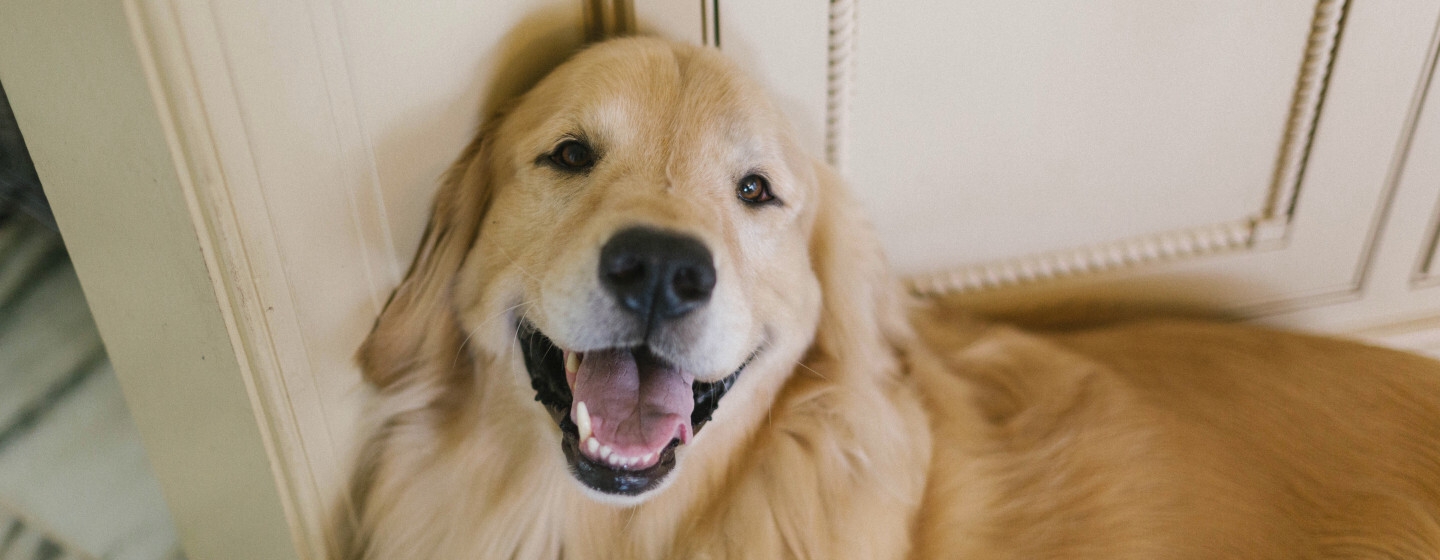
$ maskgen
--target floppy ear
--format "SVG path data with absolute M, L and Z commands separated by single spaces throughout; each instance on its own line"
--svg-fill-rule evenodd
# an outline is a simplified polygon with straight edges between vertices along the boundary
M 815 348 L 842 363 L 859 365 L 865 371 L 894 370 L 893 348 L 912 335 L 904 310 L 906 298 L 890 270 L 874 228 L 837 173 L 824 163 L 817 161 L 813 165 L 818 185 L 819 204 L 811 239 L 811 260 L 822 289 L 822 310 Z
M 452 283 L 479 234 L 479 225 L 490 199 L 489 138 L 495 127 L 492 122 L 472 141 L 446 173 L 433 205 L 431 218 L 422 242 L 405 278 L 391 296 L 357 355 L 366 380 L 381 389 L 403 382 L 429 380 L 461 371 L 458 366 L 471 364 L 460 352 L 464 337 L 452 296 Z

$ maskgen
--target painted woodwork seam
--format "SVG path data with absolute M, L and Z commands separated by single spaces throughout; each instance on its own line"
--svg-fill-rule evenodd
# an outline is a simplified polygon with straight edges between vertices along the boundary
M 1440 197 L 1437 197 L 1425 233 L 1411 278 L 1411 288 L 1425 288 L 1440 285 L 1440 274 L 1437 275 L 1436 262 L 1440 257 Z M 1408 133 L 1404 154 L 1408 158 L 1414 135 L 1434 83 L 1436 70 L 1440 68 L 1440 22 L 1438 22 L 1432 37 L 1432 41 L 1422 83 L 1418 91 L 1416 101 L 1412 109 L 1411 120 L 1407 123 Z M 1397 162 L 1397 174 L 1405 168 L 1405 159 Z M 1391 186 L 1392 190 L 1398 186 L 1399 176 Z M 1430 111 L 1440 110 L 1431 106 Z
M 629 35 L 633 33 L 635 28 L 634 12 L 631 5 L 630 0 L 584 0 L 582 5 L 583 11 L 583 21 L 587 42 L 598 42 L 609 38 Z
M 347 184 L 354 187 L 345 189 L 354 233 L 364 247 L 381 246 L 384 250 L 383 260 L 387 266 L 381 266 L 374 262 L 369 251 L 362 250 L 359 254 L 376 316 L 387 300 L 392 287 L 400 282 L 403 273 L 398 264 L 400 260 L 393 241 L 393 235 L 384 202 L 372 139 L 361 115 L 356 96 L 358 89 L 350 69 L 351 65 L 339 25 L 339 7 L 332 2 L 312 2 L 310 6 L 312 35 L 324 73 L 322 77 L 328 97 L 327 101 L 332 119 L 350 129 L 359 145 L 355 151 L 361 155 L 363 172 L 347 167 L 341 171 L 347 175 Z M 379 239 L 371 239 L 361 212 L 372 207 L 374 211 L 375 225 Z M 346 153 L 344 136 L 337 125 L 335 141 L 337 152 Z
M 720 0 L 700 0 L 701 30 L 702 45 L 712 47 L 719 48 L 719 39 L 720 33 L 718 19 L 719 8 L 718 4 Z

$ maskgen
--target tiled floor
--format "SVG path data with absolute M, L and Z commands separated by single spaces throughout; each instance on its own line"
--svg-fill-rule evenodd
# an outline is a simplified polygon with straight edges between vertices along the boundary
M 0 217 L 0 560 L 103 559 L 130 560 L 173 560 L 182 557 L 174 528 L 90 316 L 78 282 L 57 235 L 18 213 Z

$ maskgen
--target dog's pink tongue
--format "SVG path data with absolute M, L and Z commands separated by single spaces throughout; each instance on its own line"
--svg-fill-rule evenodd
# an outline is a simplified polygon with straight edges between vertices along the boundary
M 686 442 L 691 434 L 690 418 L 694 405 L 691 374 L 659 363 L 652 359 L 642 358 L 638 361 L 631 350 L 611 350 L 585 352 L 576 375 L 572 392 L 575 402 L 584 402 L 590 414 L 594 435 L 600 442 L 627 456 L 638 456 L 661 451 L 674 437 Z

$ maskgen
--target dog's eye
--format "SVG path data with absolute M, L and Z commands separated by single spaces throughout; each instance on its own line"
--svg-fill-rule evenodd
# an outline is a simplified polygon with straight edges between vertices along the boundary
M 563 170 L 574 171 L 585 171 L 594 165 L 596 160 L 594 151 L 586 144 L 578 140 L 567 140 L 556 147 L 549 157 L 550 161 Z
M 774 199 L 768 180 L 759 175 L 752 174 L 746 176 L 738 183 L 737 190 L 737 196 L 742 200 L 748 203 L 757 204 L 768 202 Z

